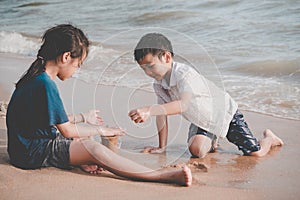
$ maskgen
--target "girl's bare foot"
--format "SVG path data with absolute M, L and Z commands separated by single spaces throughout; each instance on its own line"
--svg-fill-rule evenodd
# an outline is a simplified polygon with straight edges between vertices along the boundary
M 84 171 L 88 173 L 95 174 L 100 174 L 103 170 L 103 168 L 102 168 L 97 165 L 81 165 L 80 168 Z
M 187 166 L 185 166 L 180 169 L 178 169 L 175 173 L 173 177 L 175 182 L 180 185 L 187 186 L 191 186 L 192 184 L 192 174 L 190 168 Z
M 266 129 L 263 134 L 264 134 L 264 137 L 271 137 L 273 141 L 272 143 L 272 147 L 275 146 L 282 146 L 284 144 L 282 140 L 277 136 L 269 129 Z
M 192 174 L 190 168 L 186 166 L 185 165 L 182 169 L 182 172 L 184 176 L 184 185 L 189 186 L 193 185 L 192 184 Z

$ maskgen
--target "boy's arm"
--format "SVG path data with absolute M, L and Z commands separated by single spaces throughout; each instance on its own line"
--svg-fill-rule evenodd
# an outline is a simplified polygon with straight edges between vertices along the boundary
M 184 112 L 188 109 L 189 103 L 192 96 L 190 93 L 182 93 L 180 97 L 180 100 L 173 101 L 168 103 L 149 106 L 148 106 L 136 109 L 129 112 L 129 117 L 136 123 L 141 123 L 146 121 L 150 116 L 171 115 L 180 114 Z
M 168 132 L 168 125 L 167 116 L 165 115 L 161 115 L 156 117 L 156 123 L 158 132 L 159 140 L 159 145 L 158 147 L 148 146 L 144 148 L 143 152 L 146 153 L 161 153 L 165 152 L 167 144 Z
M 167 116 L 165 115 L 161 115 L 156 117 L 156 122 L 158 131 L 159 139 L 159 148 L 165 149 L 167 145 L 168 133 L 168 125 Z

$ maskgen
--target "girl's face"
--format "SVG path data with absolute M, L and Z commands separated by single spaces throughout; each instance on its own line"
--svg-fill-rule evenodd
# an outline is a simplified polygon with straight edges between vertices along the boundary
M 148 53 L 142 60 L 137 63 L 140 65 L 140 66 L 149 77 L 153 78 L 158 81 L 162 80 L 167 73 L 171 68 L 170 66 L 171 66 L 168 58 L 166 58 L 166 54 L 161 57 L 163 58 L 159 59 L 158 56 L 154 56 L 150 53 Z
M 57 75 L 59 79 L 63 81 L 64 80 L 68 79 L 68 78 L 72 77 L 73 74 L 78 70 L 85 59 L 86 58 L 86 54 L 85 54 L 81 57 L 83 58 L 71 58 L 70 56 L 67 58 L 65 63 L 64 66 L 60 67 L 60 69 Z

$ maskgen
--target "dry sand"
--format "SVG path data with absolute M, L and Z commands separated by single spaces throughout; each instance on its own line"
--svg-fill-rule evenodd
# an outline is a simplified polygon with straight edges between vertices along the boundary
M 177 116 L 170 117 L 170 128 L 169 147 L 166 154 L 159 155 L 139 154 L 145 145 L 157 145 L 157 139 L 153 119 L 147 123 L 138 127 L 131 122 L 127 116 L 128 111 L 132 108 L 156 102 L 153 93 L 120 87 L 104 86 L 97 86 L 72 79 L 64 82 L 56 81 L 68 113 L 85 111 L 91 108 L 99 108 L 106 124 L 112 126 L 116 125 L 126 128 L 128 135 L 123 138 L 120 153 L 125 156 L 147 166 L 154 168 L 166 166 L 175 167 L 186 163 L 192 168 L 194 181 L 192 186 L 188 188 L 170 184 L 151 183 L 130 181 L 116 176 L 108 172 L 104 172 L 100 175 L 93 175 L 87 174 L 78 169 L 67 171 L 54 168 L 45 168 L 37 170 L 21 170 L 10 165 L 8 156 L 6 151 L 7 145 L 5 118 L 0 118 L 0 199 L 124 199 L 235 199 L 300 199 L 300 153 L 298 149 L 300 142 L 299 134 L 300 122 L 282 119 L 250 112 L 244 112 L 247 121 L 256 136 L 261 139 L 264 128 L 270 128 L 285 141 L 285 146 L 275 148 L 266 156 L 262 158 L 256 158 L 244 156 L 231 144 L 225 139 L 220 141 L 220 149 L 215 153 L 209 154 L 206 158 L 202 159 L 191 158 L 186 149 L 186 142 L 188 123 Z M 8 101 L 13 90 L 13 84 L 28 67 L 33 60 L 26 58 L 18 58 L 14 55 L 0 54 L 0 101 Z

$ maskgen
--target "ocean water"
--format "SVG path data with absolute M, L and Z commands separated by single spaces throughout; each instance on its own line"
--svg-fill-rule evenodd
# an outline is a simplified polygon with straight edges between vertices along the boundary
M 44 1 L 0 0 L 0 53 L 7 53 L 22 56 L 35 57 L 40 45 L 40 37 L 45 30 L 56 24 L 65 23 L 71 23 L 81 28 L 88 36 L 92 43 L 89 56 L 83 67 L 76 75 L 80 80 L 93 84 L 100 84 L 122 86 L 152 91 L 151 86 L 152 80 L 144 75 L 142 71 L 134 61 L 132 51 L 140 37 L 149 32 L 160 32 L 166 35 L 172 42 L 176 56 L 175 60 L 191 64 L 202 74 L 214 81 L 217 85 L 226 89 L 239 104 L 241 109 L 252 111 L 288 119 L 300 120 L 300 0 L 254 0 L 250 1 L 242 0 L 206 0 L 198 1 L 166 0 L 141 1 L 137 0 L 110 1 L 106 0 L 98 1 L 94 0 L 88 1 L 76 0 L 72 1 L 54 0 Z

